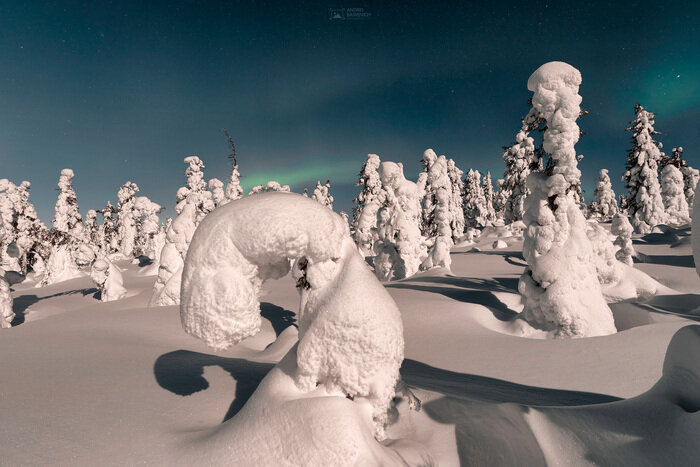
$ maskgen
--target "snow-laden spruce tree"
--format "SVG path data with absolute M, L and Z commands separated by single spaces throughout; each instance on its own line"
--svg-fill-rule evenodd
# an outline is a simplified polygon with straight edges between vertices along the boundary
M 156 238 L 160 230 L 160 221 L 158 215 L 163 209 L 160 205 L 151 201 L 147 196 L 139 196 L 134 199 L 134 210 L 137 229 L 137 233 L 135 245 L 135 253 L 153 259 L 160 253 L 156 250 L 162 248 L 162 243 Z
M 636 117 L 627 130 L 633 132 L 632 141 L 632 147 L 628 153 L 626 165 L 627 170 L 622 178 L 626 183 L 628 190 L 626 201 L 629 215 L 632 219 L 632 223 L 637 233 L 645 234 L 650 233 L 653 227 L 666 222 L 666 218 L 658 176 L 658 164 L 662 161 L 663 155 L 660 150 L 661 144 L 653 140 L 652 136 L 658 134 L 654 129 L 654 114 L 645 110 L 641 105 L 635 104 L 635 111 Z
M 505 223 L 505 217 L 506 205 L 510 196 L 510 192 L 504 187 L 505 183 L 505 179 L 497 179 L 496 184 L 498 189 L 494 195 L 494 206 L 496 218 L 498 220 Z
M 40 274 L 43 261 L 40 252 L 42 249 L 41 240 L 44 234 L 48 230 L 44 224 L 39 220 L 34 206 L 27 201 L 17 219 L 16 237 L 15 242 L 21 251 L 20 264 L 22 273 L 27 274 L 30 268 Z
M 422 203 L 421 228 L 422 235 L 427 238 L 435 237 L 437 233 L 437 226 L 434 219 L 436 206 L 436 200 L 437 192 L 440 187 L 449 188 L 449 178 L 447 175 L 446 164 L 443 178 L 440 170 L 434 170 L 433 182 L 429 182 L 428 178 L 433 166 L 436 162 L 438 158 L 434 150 L 429 148 L 424 151 L 422 159 L 424 170 L 419 176 L 417 184 L 424 195 Z
M 596 178 L 596 187 L 594 191 L 594 200 L 591 204 L 589 211 L 590 216 L 604 222 L 611 220 L 614 215 L 618 212 L 615 193 L 614 193 L 607 169 L 601 169 L 598 178 Z
M 10 328 L 15 315 L 13 311 L 13 300 L 10 292 L 10 288 L 9 284 L 5 278 L 5 271 L 0 267 L 0 328 Z M 5 241 L 5 229 L 3 217 L 0 215 L 0 245 Z
M 486 226 L 488 222 L 487 218 L 488 214 L 488 210 L 486 200 L 482 189 L 481 176 L 478 170 L 474 170 L 470 169 L 467 173 L 464 183 L 464 191 L 463 206 L 465 223 L 467 227 L 476 228 L 482 228 Z
M 700 178 L 700 171 L 689 166 L 687 164 L 683 157 L 683 147 L 672 148 L 672 156 L 662 160 L 662 166 L 672 165 L 681 171 L 683 177 L 684 193 L 689 209 L 689 213 L 692 212 L 693 206 L 693 201 L 695 192 L 695 188 Z
M 54 228 L 70 235 L 78 236 L 82 230 L 82 218 L 79 211 L 76 194 L 72 185 L 74 174 L 73 170 L 69 169 L 63 169 L 59 178 L 58 186 L 59 188 L 59 193 L 57 201 L 55 205 L 55 216 L 53 222 Z
M 93 263 L 90 276 L 98 288 L 100 292 L 102 302 L 117 300 L 124 298 L 127 292 L 123 285 L 123 279 L 120 270 L 114 265 L 104 256 L 99 258 Z
M 374 246 L 376 254 L 374 261 L 375 273 L 380 280 L 385 281 L 402 279 L 413 275 L 418 271 L 422 261 L 428 255 L 420 231 L 420 219 L 421 213 L 420 200 L 421 196 L 415 183 L 405 179 L 402 164 L 393 162 L 382 162 L 379 169 L 382 189 L 378 198 L 382 201 L 382 207 L 378 212 L 378 217 L 376 230 L 377 240 Z
M 421 269 L 429 269 L 439 267 L 449 268 L 451 264 L 449 253 L 450 249 L 453 244 L 451 221 L 455 215 L 451 211 L 452 188 L 447 169 L 447 160 L 444 155 L 437 157 L 432 149 L 424 151 L 423 160 L 425 171 L 420 174 L 417 184 L 418 191 L 423 193 L 421 224 L 422 235 L 426 238 L 425 243 L 430 246 L 428 256 L 423 262 Z
M 211 178 L 208 183 L 208 187 L 212 195 L 212 199 L 214 203 L 217 207 L 224 204 L 229 201 L 226 197 L 224 189 L 224 183 L 217 178 Z
M 269 181 L 264 185 L 258 185 L 252 188 L 248 195 L 251 195 L 260 193 L 271 192 L 285 192 L 289 193 L 291 190 L 289 185 L 282 185 L 278 182 L 273 180 L 274 181 Z
M 482 190 L 486 204 L 486 218 L 487 224 L 493 224 L 497 218 L 495 208 L 495 197 L 491 175 L 489 170 L 487 170 L 486 175 L 482 179 Z
M 178 208 L 182 210 L 182 203 L 190 203 L 194 204 L 196 225 L 203 219 L 205 215 L 212 211 L 215 207 L 211 192 L 207 191 L 207 184 L 204 180 L 204 174 L 203 172 L 204 164 L 198 156 L 189 156 L 184 159 L 185 163 L 189 165 L 185 172 L 187 181 L 186 186 L 179 189 L 177 194 L 178 204 L 175 211 L 179 213 Z
M 500 189 L 503 194 L 503 219 L 506 224 L 522 220 L 524 212 L 524 202 L 529 193 L 526 183 L 527 177 L 537 166 L 539 159 L 535 152 L 534 139 L 529 136 L 528 126 L 523 122 L 521 129 L 516 135 L 516 142 L 512 145 L 504 148 L 502 157 L 506 165 Z
M 119 244 L 119 240 L 117 226 L 115 216 L 117 209 L 108 201 L 104 208 L 99 211 L 103 217 L 103 222 L 98 228 L 97 238 L 100 251 L 105 255 L 109 255 L 114 253 L 118 250 Z
M 36 287 L 41 287 L 68 280 L 85 276 L 80 270 L 74 257 L 73 250 L 76 245 L 72 243 L 72 239 L 64 235 L 59 242 L 54 241 L 52 249 L 47 261 L 45 263 L 45 271 L 43 277 Z
M 673 164 L 667 164 L 663 169 L 661 173 L 661 189 L 663 202 L 667 219 L 666 222 L 673 226 L 680 226 L 690 223 L 690 216 L 687 201 L 685 196 L 683 175 L 679 169 Z
M 616 236 L 614 244 L 619 247 L 615 255 L 617 260 L 629 266 L 633 266 L 633 258 L 635 254 L 631 237 L 633 232 L 633 228 L 628 219 L 627 215 L 623 213 L 617 213 L 612 220 L 611 233 Z
M 10 271 L 19 271 L 26 273 L 28 249 L 32 242 L 28 246 L 21 238 L 20 226 L 23 222 L 23 217 L 26 211 L 33 209 L 28 200 L 30 182 L 24 181 L 18 186 L 7 179 L 0 179 L 0 217 L 4 221 L 0 230 L 0 244 L 0 267 Z M 23 240 L 31 240 L 29 237 Z
M 428 251 L 428 255 L 421 265 L 421 270 L 427 270 L 435 268 L 445 268 L 449 270 L 451 266 L 450 250 L 453 244 L 449 220 L 450 220 L 449 204 L 451 193 L 447 188 L 441 187 L 436 190 L 435 197 L 434 221 L 437 228 L 436 236 L 431 238 L 432 243 Z
M 128 181 L 121 186 L 118 192 L 118 211 L 117 231 L 119 246 L 119 251 L 124 258 L 130 258 L 134 256 L 134 250 L 137 234 L 137 213 L 135 207 L 135 195 L 139 191 L 139 187 L 131 181 Z
M 451 217 L 450 222 L 452 230 L 452 238 L 454 243 L 458 242 L 464 234 L 465 228 L 465 221 L 462 207 L 464 186 L 462 179 L 463 171 L 457 167 L 453 159 L 447 159 L 447 171 L 451 185 L 450 208 Z
M 592 246 L 594 263 L 599 283 L 603 286 L 611 285 L 617 283 L 621 279 L 622 273 L 619 262 L 616 257 L 616 249 L 614 243 L 615 237 L 596 220 L 592 219 L 587 222 L 587 229 L 586 234 Z
M 332 210 L 334 198 L 330 193 L 330 182 L 328 179 L 325 184 L 321 185 L 320 181 L 318 181 L 311 198 L 318 202 Z
M 558 337 L 581 337 L 611 334 L 616 332 L 612 313 L 605 300 L 597 276 L 592 246 L 586 235 L 586 221 L 575 198 L 576 185 L 580 185 L 580 172 L 578 168 L 575 147 L 581 133 L 576 121 L 580 114 L 581 97 L 578 93 L 581 77 L 580 72 L 570 65 L 562 62 L 549 62 L 537 69 L 528 80 L 528 89 L 534 92 L 529 118 L 543 119 L 546 123 L 543 139 L 543 149 L 551 158 L 547 171 L 529 174 L 527 182 L 531 194 L 526 198 L 524 219 L 525 225 L 523 255 L 528 265 L 520 280 L 519 288 L 524 300 L 524 309 L 520 316 L 534 327 Z
M 297 400 L 324 385 L 324 396 L 370 404 L 371 411 L 364 412 L 370 426 L 374 424 L 376 437 L 382 440 L 403 357 L 403 330 L 399 310 L 386 290 L 367 267 L 349 234 L 348 226 L 337 214 L 314 201 L 297 194 L 262 193 L 219 208 L 206 217 L 194 235 L 184 269 L 182 284 L 181 321 L 186 331 L 216 349 L 223 350 L 258 332 L 261 325 L 260 304 L 261 286 L 265 280 L 283 277 L 290 271 L 290 260 L 295 262 L 291 270 L 300 294 L 299 342 L 280 363 L 295 384 L 275 387 L 275 404 L 282 404 L 278 410 L 285 410 L 284 400 Z M 266 391 L 271 381 L 280 371 L 276 367 L 258 388 L 257 393 Z
M 90 243 L 95 245 L 99 245 L 98 240 L 97 210 L 91 209 L 87 211 L 85 219 L 85 234 L 86 238 Z
M 363 165 L 359 175 L 359 179 L 355 186 L 361 187 L 360 192 L 354 200 L 355 205 L 353 209 L 353 218 L 351 226 L 351 233 L 362 254 L 366 256 L 372 255 L 374 241 L 375 237 L 373 231 L 377 224 L 377 212 L 381 206 L 379 198 L 382 187 L 378 170 L 381 162 L 377 154 L 368 154 L 367 159 Z

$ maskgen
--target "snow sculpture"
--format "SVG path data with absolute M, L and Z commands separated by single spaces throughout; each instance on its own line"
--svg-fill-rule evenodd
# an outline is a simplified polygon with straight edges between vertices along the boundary
M 594 193 L 595 201 L 592 202 L 590 208 L 590 216 L 605 222 L 611 220 L 618 210 L 615 193 L 614 193 L 607 169 L 600 169 L 599 176 L 596 180 L 597 184 Z
M 71 169 L 63 169 L 59 178 L 58 186 L 60 192 L 55 207 L 55 217 L 53 223 L 54 228 L 58 230 L 75 236 L 82 226 L 82 218 L 78 210 L 77 197 L 72 185 L 74 173 Z
M 631 237 L 633 232 L 633 228 L 628 219 L 627 215 L 623 213 L 618 213 L 613 217 L 611 230 L 612 234 L 617 236 L 617 237 L 613 244 L 621 248 L 616 252 L 616 258 L 621 262 L 629 266 L 633 266 L 633 258 L 635 254 Z
M 120 270 L 115 266 L 105 257 L 101 257 L 93 264 L 90 276 L 97 286 L 101 294 L 101 301 L 104 302 L 122 299 L 126 296 L 126 290 L 123 285 L 123 280 Z
M 334 199 L 332 195 L 330 195 L 330 182 L 328 179 L 325 184 L 321 185 L 320 181 L 318 181 L 311 198 L 332 210 L 333 208 L 333 203 Z
M 596 271 L 593 249 L 586 235 L 586 221 L 576 200 L 576 186 L 580 184 L 580 172 L 577 167 L 575 144 L 579 139 L 580 131 L 576 121 L 580 113 L 581 97 L 578 93 L 581 78 L 580 71 L 563 62 L 550 62 L 537 69 L 528 79 L 528 89 L 534 92 L 530 116 L 546 120 L 547 128 L 543 136 L 543 148 L 551 157 L 550 171 L 529 174 L 527 182 L 531 194 L 526 201 L 523 254 L 528 266 L 520 279 L 519 288 L 525 303 L 521 317 L 535 327 L 540 328 L 556 337 L 583 337 L 616 333 L 612 312 L 604 299 Z
M 380 165 L 380 158 L 375 154 L 368 154 L 367 159 L 362 168 L 356 186 L 361 187 L 361 191 L 353 201 L 357 204 L 353 209 L 353 219 L 351 227 L 351 232 L 355 241 L 363 255 L 367 256 L 372 254 L 375 237 L 372 231 L 377 226 L 377 213 L 381 205 L 379 197 L 382 188 L 378 170 Z
M 375 269 L 378 278 L 383 281 L 406 278 L 418 272 L 421 262 L 427 254 L 420 232 L 420 195 L 416 184 L 404 178 L 402 163 L 382 162 L 379 171 L 382 187 L 379 198 L 384 206 L 378 211 L 377 230 L 377 242 L 374 247 L 376 254 L 374 261 Z
M 400 313 L 391 297 L 365 264 L 349 234 L 348 227 L 338 215 L 314 201 L 297 194 L 268 193 L 245 198 L 218 209 L 205 218 L 193 237 L 184 269 L 182 285 L 181 320 L 186 331 L 216 349 L 224 349 L 258 332 L 261 323 L 259 297 L 261 285 L 265 280 L 284 276 L 290 270 L 289 259 L 294 260 L 293 273 L 301 296 L 299 318 L 299 338 L 294 379 L 300 390 L 311 391 L 321 384 L 329 391 L 353 398 L 364 397 L 372 405 L 377 437 L 382 436 L 403 356 L 403 334 Z
M 690 216 L 684 188 L 684 181 L 682 172 L 672 164 L 668 164 L 663 169 L 661 173 L 661 186 L 662 198 L 667 218 L 667 223 L 675 227 L 690 223 Z
M 628 154 L 626 165 L 627 169 L 622 179 L 626 182 L 626 186 L 629 190 L 627 196 L 627 208 L 636 232 L 642 234 L 650 233 L 654 226 L 667 222 L 658 177 L 658 165 L 661 161 L 663 156 L 660 150 L 661 144 L 652 139 L 652 135 L 658 134 L 653 127 L 655 114 L 648 112 L 640 105 L 636 103 L 635 108 L 636 117 L 628 131 L 633 131 L 632 141 L 633 145 Z

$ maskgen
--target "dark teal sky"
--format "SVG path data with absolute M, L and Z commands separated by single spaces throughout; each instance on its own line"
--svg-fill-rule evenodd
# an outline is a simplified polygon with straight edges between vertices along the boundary
M 591 114 L 578 121 L 586 134 L 576 148 L 586 156 L 581 165 L 588 201 L 599 169 L 608 167 L 618 194 L 630 135 L 625 130 L 637 101 L 657 114 L 656 126 L 666 150 L 681 144 L 691 165 L 699 166 L 700 80 L 699 2 L 551 2 L 394 2 L 338 2 L 153 2 L 2 2 L 0 6 L 0 178 L 32 181 L 32 199 L 45 223 L 52 218 L 59 170 L 72 167 L 81 213 L 115 199 L 118 187 L 127 179 L 136 182 L 144 194 L 168 208 L 164 215 L 172 215 L 174 193 L 184 183 L 184 156 L 197 153 L 206 162 L 205 177 L 228 177 L 227 146 L 220 129 L 228 128 L 237 144 L 240 168 L 247 186 L 273 177 L 298 189 L 314 186 L 316 178 L 331 179 L 337 209 L 350 210 L 356 176 L 368 152 L 378 153 L 383 160 L 403 161 L 408 178 L 416 179 L 423 150 L 429 147 L 454 159 L 462 169 L 491 170 L 495 179 L 502 175 L 501 146 L 512 143 L 522 115 L 528 112 L 526 79 L 540 64 L 553 60 L 566 61 L 581 70 L 583 105 Z M 329 7 L 361 8 L 371 16 L 361 20 L 330 20 Z

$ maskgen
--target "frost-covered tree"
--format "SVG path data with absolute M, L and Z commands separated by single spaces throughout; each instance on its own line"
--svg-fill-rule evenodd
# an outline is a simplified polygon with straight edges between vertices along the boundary
M 435 202 L 434 219 L 437 229 L 436 236 L 432 238 L 432 244 L 428 251 L 428 255 L 421 265 L 421 270 L 428 270 L 434 268 L 445 268 L 449 270 L 451 266 L 450 248 L 453 244 L 452 237 L 452 232 L 449 222 L 449 202 L 451 194 L 448 189 L 441 187 L 436 191 Z
M 489 170 L 487 170 L 486 175 L 482 179 L 482 190 L 486 204 L 486 218 L 487 224 L 491 224 L 495 222 L 497 218 L 496 214 L 495 205 L 495 195 L 493 189 L 493 185 L 491 175 Z
M 581 97 L 578 93 L 581 78 L 580 71 L 563 62 L 549 62 L 537 69 L 528 80 L 528 89 L 534 92 L 531 111 L 526 119 L 543 119 L 546 123 L 542 147 L 551 159 L 544 171 L 530 174 L 526 182 L 531 193 L 526 199 L 524 221 L 525 225 L 523 255 L 528 265 L 520 280 L 519 288 L 524 300 L 524 308 L 520 316 L 534 327 L 541 329 L 554 336 L 573 337 L 604 335 L 616 332 L 612 313 L 603 296 L 596 269 L 593 248 L 586 234 L 587 224 L 575 197 L 576 186 L 580 185 L 580 172 L 578 168 L 575 147 L 580 135 L 580 130 L 576 122 L 580 114 Z
M 351 226 L 351 233 L 355 242 L 365 256 L 370 255 L 373 250 L 373 246 L 375 237 L 373 231 L 377 224 L 377 212 L 381 206 L 379 199 L 382 186 L 378 170 L 381 162 L 379 157 L 375 154 L 368 154 L 367 159 L 363 165 L 359 175 L 359 179 L 355 186 L 361 187 L 360 192 L 354 200 L 355 205 L 353 209 L 353 218 Z
M 668 224 L 675 226 L 684 225 L 690 223 L 690 216 L 687 201 L 685 196 L 683 175 L 679 169 L 673 164 L 667 164 L 663 169 L 661 173 L 661 187 L 662 197 Z
M 451 185 L 450 208 L 451 217 L 450 222 L 452 230 L 452 238 L 455 243 L 459 241 L 464 234 L 465 226 L 464 212 L 462 207 L 464 186 L 462 180 L 463 171 L 458 168 L 453 159 L 447 159 L 447 172 Z
M 601 169 L 598 178 L 596 178 L 596 187 L 594 191 L 595 200 L 591 204 L 589 212 L 591 216 L 602 221 L 609 221 L 618 211 L 615 193 L 614 193 L 607 169 Z
M 79 212 L 76 194 L 72 185 L 74 174 L 73 170 L 69 169 L 63 169 L 58 181 L 59 193 L 55 208 L 55 216 L 53 222 L 54 228 L 60 231 L 71 235 L 78 236 L 82 229 L 82 218 Z
M 536 169 L 540 160 L 535 151 L 534 140 L 529 134 L 528 126 L 523 122 L 521 129 L 516 136 L 516 142 L 512 145 L 504 148 L 502 157 L 506 165 L 500 189 L 503 194 L 503 219 L 506 224 L 522 220 L 524 212 L 524 202 L 529 193 L 526 183 L 527 177 L 532 171 Z
M 222 181 L 216 178 L 211 178 L 208 183 L 208 188 L 212 194 L 212 198 L 215 205 L 216 206 L 222 205 L 229 201 L 226 197 L 224 190 L 224 185 Z
M 444 267 L 449 269 L 451 262 L 449 254 L 450 249 L 453 244 L 451 222 L 453 215 L 450 210 L 451 206 L 452 188 L 447 169 L 447 161 L 444 155 L 437 157 L 432 149 L 428 149 L 424 153 L 423 159 L 425 170 L 421 175 L 417 184 L 419 192 L 423 192 L 422 227 L 422 235 L 427 238 L 426 244 L 430 245 L 428 256 L 421 265 L 421 269 L 429 269 L 437 267 Z
M 672 165 L 681 171 L 683 177 L 684 193 L 689 209 L 689 213 L 692 212 L 695 188 L 700 178 L 700 171 L 689 166 L 687 164 L 683 156 L 683 147 L 672 148 L 672 156 L 664 158 L 662 161 L 662 166 Z
M 487 224 L 488 210 L 486 200 L 482 189 L 481 176 L 479 171 L 470 169 L 467 173 L 464 183 L 464 196 L 463 201 L 464 217 L 467 227 L 476 228 L 484 228 Z
M 627 215 L 623 213 L 618 213 L 613 217 L 611 229 L 611 233 L 616 236 L 614 244 L 619 247 L 615 255 L 616 255 L 617 260 L 629 266 L 633 266 L 633 258 L 635 254 L 631 237 L 633 232 L 633 228 L 628 219 Z
M 636 117 L 627 130 L 633 132 L 632 141 L 632 147 L 628 153 L 626 165 L 627 170 L 622 178 L 625 182 L 628 189 L 627 198 L 627 209 L 636 233 L 649 234 L 654 226 L 666 222 L 666 218 L 658 176 L 658 164 L 662 161 L 663 155 L 660 150 L 661 144 L 653 140 L 652 136 L 658 134 L 654 129 L 654 114 L 647 111 L 641 105 L 635 104 L 635 111 Z
M 379 195 L 382 205 L 377 214 L 378 218 L 376 230 L 377 240 L 375 244 L 376 255 L 374 260 L 375 272 L 378 278 L 383 281 L 395 280 L 409 277 L 418 272 L 421 263 L 427 254 L 420 231 L 420 194 L 415 183 L 405 179 L 402 163 L 382 162 L 379 169 L 382 189 Z
M 592 256 L 594 263 L 599 283 L 604 286 L 618 283 L 622 275 L 622 272 L 619 266 L 619 262 L 616 258 L 616 249 L 614 245 L 614 237 L 596 220 L 588 220 L 586 234 L 592 246 L 593 252 Z
M 510 192 L 504 188 L 505 180 L 499 178 L 496 182 L 498 189 L 494 195 L 494 206 L 496 218 L 498 220 L 505 222 L 505 214 L 507 201 L 510 196 Z
M 224 349 L 258 332 L 261 324 L 259 297 L 264 280 L 284 277 L 290 270 L 290 260 L 294 262 L 292 274 L 300 294 L 299 342 L 280 365 L 296 384 L 292 391 L 304 395 L 319 389 L 347 395 L 349 400 L 362 401 L 368 407 L 366 424 L 375 427 L 375 436 L 382 440 L 403 357 L 403 334 L 400 313 L 391 297 L 366 266 L 349 234 L 348 226 L 338 215 L 316 202 L 297 194 L 264 193 L 246 198 L 218 209 L 205 219 L 193 237 L 182 282 L 181 322 L 186 331 L 216 349 Z
M 102 302 L 112 301 L 121 299 L 125 297 L 127 292 L 123 285 L 123 279 L 120 270 L 105 257 L 101 257 L 95 261 L 92 267 L 90 276 L 99 289 Z
M 135 207 L 135 195 L 139 191 L 139 187 L 133 182 L 128 181 L 121 186 L 118 192 L 118 212 L 117 231 L 119 246 L 119 252 L 126 258 L 134 257 L 134 249 L 136 241 L 137 231 L 137 213 Z
M 45 228 L 42 223 L 38 220 L 34 206 L 29 202 L 30 184 L 27 180 L 16 185 L 7 179 L 0 179 L 0 218 L 2 218 L 4 227 L 0 227 L 0 238 L 5 238 L 0 243 L 0 265 L 7 270 L 18 271 L 26 274 L 30 265 L 35 261 L 36 252 L 35 245 L 38 240 L 39 230 Z
M 13 300 L 10 291 L 10 287 L 5 277 L 5 271 L 0 267 L 0 328 L 10 328 L 15 315 L 13 311 Z M 0 245 L 5 239 L 5 229 L 3 217 L 0 215 Z
M 229 133 L 225 129 L 223 131 L 227 138 L 231 152 L 228 157 L 232 162 L 233 166 L 231 175 L 227 184 L 225 194 L 226 200 L 219 203 L 222 205 L 229 201 L 240 199 L 243 195 L 243 190 L 240 181 L 240 175 L 237 162 L 237 154 L 234 142 Z
M 99 242 L 97 242 L 101 252 L 106 255 L 113 254 L 118 250 L 119 244 L 119 239 L 117 226 L 115 216 L 117 209 L 108 201 L 104 208 L 99 211 L 103 217 L 103 222 L 98 228 L 97 238 Z
M 160 230 L 160 221 L 158 215 L 162 210 L 162 206 L 152 201 L 146 196 L 142 196 L 134 198 L 134 211 L 136 215 L 137 234 L 135 244 L 135 250 L 136 254 L 145 256 L 149 258 L 154 259 L 159 253 L 158 249 L 162 248 L 162 243 L 156 237 Z
M 266 185 L 258 185 L 252 188 L 248 195 L 260 193 L 271 192 L 291 192 L 289 185 L 282 185 L 276 181 L 268 181 Z
M 449 185 L 449 177 L 447 176 L 446 163 L 444 169 L 444 177 L 440 165 L 436 170 L 432 170 L 438 158 L 433 149 L 426 149 L 423 154 L 422 161 L 425 170 L 419 175 L 418 186 L 424 194 L 422 205 L 421 228 L 422 235 L 427 238 L 435 237 L 437 230 L 437 226 L 434 219 L 435 214 L 437 190 L 441 187 L 448 189 Z M 433 172 L 432 181 L 429 181 L 431 169 Z
M 312 198 L 313 199 L 332 210 L 334 198 L 330 193 L 330 182 L 328 179 L 325 184 L 321 185 L 320 181 L 318 181 L 313 193 Z
M 94 245 L 98 245 L 97 239 L 98 235 L 97 216 L 97 211 L 93 209 L 87 211 L 85 219 L 85 232 L 86 238 L 90 243 Z
M 83 277 L 83 273 L 79 269 L 72 251 L 70 238 L 64 236 L 63 240 L 55 243 L 45 264 L 45 270 L 43 278 L 37 285 L 37 287 L 49 285 L 71 279 Z
M 208 191 L 203 172 L 204 164 L 198 156 L 189 156 L 184 159 L 185 163 L 189 165 L 185 172 L 187 181 L 186 186 L 179 189 L 177 195 L 179 209 L 182 209 L 182 203 L 186 202 L 194 205 L 196 221 L 196 225 L 203 219 L 206 214 L 212 211 L 215 207 L 211 192 Z

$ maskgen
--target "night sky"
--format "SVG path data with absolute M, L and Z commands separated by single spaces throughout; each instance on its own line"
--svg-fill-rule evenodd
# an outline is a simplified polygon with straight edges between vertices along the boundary
M 184 184 L 185 156 L 197 153 L 206 164 L 205 177 L 226 179 L 230 173 L 227 142 L 220 129 L 227 128 L 235 140 L 245 188 L 274 178 L 298 191 L 315 186 L 316 179 L 331 180 L 336 209 L 350 212 L 357 174 L 369 152 L 404 164 L 407 178 L 416 180 L 423 151 L 428 147 L 455 160 L 461 169 L 491 170 L 494 180 L 503 176 L 502 146 L 511 144 L 528 107 L 527 77 L 540 65 L 551 60 L 567 61 L 581 71 L 583 106 L 591 113 L 578 121 L 585 134 L 576 149 L 586 157 L 580 164 L 589 202 L 599 168 L 608 168 L 618 195 L 630 136 L 625 130 L 637 101 L 656 114 L 656 128 L 666 151 L 681 144 L 689 164 L 700 167 L 700 71 L 699 2 L 551 2 L 410 2 L 372 3 L 343 0 L 332 2 L 141 2 L 3 2 L 0 7 L 0 178 L 32 182 L 32 200 L 45 223 L 52 219 L 59 171 L 72 167 L 81 214 L 115 200 L 118 187 L 128 179 L 137 183 L 143 194 L 166 207 L 163 217 L 172 216 L 175 191 Z M 331 19 L 330 8 L 361 8 L 362 19 Z

